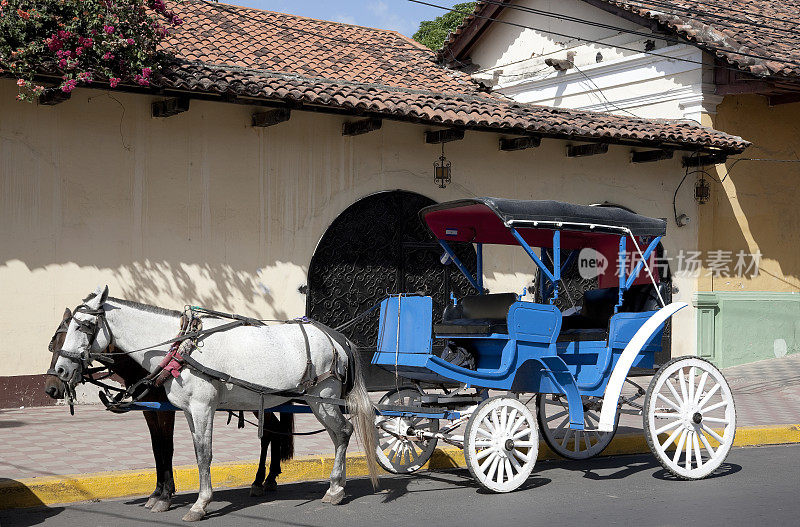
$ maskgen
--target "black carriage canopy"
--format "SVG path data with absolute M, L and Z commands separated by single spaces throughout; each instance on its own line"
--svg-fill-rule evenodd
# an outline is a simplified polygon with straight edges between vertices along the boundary
M 494 244 L 519 244 L 506 226 L 515 227 L 530 245 L 540 247 L 552 246 L 552 230 L 562 230 L 561 247 L 565 249 L 589 246 L 608 240 L 608 234 L 621 235 L 627 229 L 638 238 L 650 238 L 666 234 L 666 221 L 640 215 L 615 206 L 596 206 L 578 205 L 551 200 L 522 200 L 483 197 L 451 201 L 426 207 L 420 210 L 420 216 L 437 238 L 442 240 Z

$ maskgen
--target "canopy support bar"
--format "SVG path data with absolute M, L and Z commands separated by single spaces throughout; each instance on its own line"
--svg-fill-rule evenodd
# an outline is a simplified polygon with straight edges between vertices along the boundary
M 642 255 L 642 257 L 628 278 L 625 285 L 627 290 L 631 287 L 641 271 L 644 266 L 646 261 L 658 245 L 661 239 L 660 236 L 653 239 L 648 246 Z
M 479 294 L 483 294 L 483 289 L 478 282 L 460 260 L 446 241 L 438 239 L 439 243 L 457 267 Z
M 509 225 L 508 228 L 511 233 L 517 240 L 529 256 L 551 282 L 557 285 L 557 279 L 553 273 L 548 269 L 542 261 L 515 228 Z M 557 273 L 560 278 L 560 269 L 556 264 L 553 268 L 557 269 Z M 554 247 L 554 254 L 556 253 L 556 249 Z

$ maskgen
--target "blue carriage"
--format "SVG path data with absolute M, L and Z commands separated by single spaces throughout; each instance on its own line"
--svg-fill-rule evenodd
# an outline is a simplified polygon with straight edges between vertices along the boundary
M 384 468 L 395 473 L 414 472 L 430 458 L 439 440 L 462 447 L 469 470 L 482 487 L 498 492 L 511 491 L 526 481 L 538 454 L 539 430 L 551 449 L 568 458 L 588 458 L 601 452 L 613 438 L 623 403 L 631 403 L 631 413 L 642 414 L 647 442 L 663 466 L 681 478 L 695 479 L 707 476 L 721 464 L 732 444 L 736 416 L 730 389 L 721 374 L 712 364 L 696 357 L 675 358 L 654 372 L 655 354 L 661 350 L 665 322 L 687 303 L 664 303 L 665 289 L 653 262 L 667 223 L 663 220 L 645 217 L 617 207 L 583 206 L 558 202 L 476 198 L 443 203 L 422 209 L 419 215 L 443 248 L 443 263 L 457 266 L 474 288 L 474 294 L 455 299 L 442 313 L 434 313 L 432 298 L 421 294 L 394 294 L 381 303 L 377 349 L 372 362 L 396 376 L 398 387 L 382 398 L 382 414 L 376 420 L 379 440 L 378 458 Z M 539 303 L 529 300 L 532 295 L 486 291 L 483 276 L 483 254 L 485 245 L 518 245 L 540 270 Z M 562 273 L 579 259 L 579 268 L 597 277 L 597 288 L 585 291 L 577 306 L 565 313 L 555 305 L 563 288 Z M 655 374 L 646 392 L 641 388 L 631 397 L 621 394 L 632 369 Z M 456 242 L 474 244 L 478 270 L 474 276 L 453 250 Z M 519 394 L 536 394 L 536 418 Z M 632 401 L 644 395 L 643 406 Z

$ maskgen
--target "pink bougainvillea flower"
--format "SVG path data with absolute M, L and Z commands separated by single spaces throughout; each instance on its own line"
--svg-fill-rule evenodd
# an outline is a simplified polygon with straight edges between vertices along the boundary
M 61 88 L 62 92 L 67 93 L 71 93 L 69 92 L 73 91 L 76 86 L 77 81 L 73 79 L 70 79 L 65 81 Z
M 150 76 L 152 72 L 151 68 L 147 67 L 146 67 L 142 69 L 142 76 L 146 78 Z
M 128 45 L 134 45 L 135 42 L 134 39 L 130 38 L 129 37 L 126 41 Z
M 17 85 L 20 87 L 24 86 L 26 83 L 27 82 L 23 79 L 18 79 L 17 81 Z
M 119 78 L 111 77 L 109 80 L 110 87 L 114 88 L 119 84 L 120 80 Z
M 103 29 L 107 34 L 111 34 L 113 33 L 115 29 L 114 26 L 106 25 L 104 25 Z

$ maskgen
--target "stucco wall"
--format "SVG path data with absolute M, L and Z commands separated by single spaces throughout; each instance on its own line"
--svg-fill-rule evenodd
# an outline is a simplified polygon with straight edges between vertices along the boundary
M 712 277 L 703 285 L 702 290 L 800 292 L 800 231 L 800 163 L 749 161 L 736 162 L 734 158 L 714 169 L 718 182 L 711 182 L 711 201 L 700 207 L 701 249 L 760 252 L 762 256 L 758 277 Z M 740 157 L 763 159 L 800 159 L 800 103 L 787 104 L 770 107 L 766 98 L 755 95 L 726 96 L 719 106 L 713 124 L 716 129 L 745 137 L 754 144 Z
M 343 117 L 294 111 L 289 122 L 265 129 L 248 127 L 252 108 L 239 105 L 192 101 L 190 111 L 167 119 L 150 118 L 150 97 L 79 89 L 68 102 L 50 108 L 16 102 L 14 81 L 2 79 L 0 85 L 0 290 L 4 299 L 0 306 L 0 376 L 42 373 L 50 360 L 45 348 L 65 306 L 74 306 L 99 284 L 108 283 L 112 295 L 179 309 L 188 302 L 266 318 L 292 318 L 305 312 L 305 297 L 297 289 L 306 282 L 306 271 L 317 242 L 334 218 L 357 199 L 381 190 L 407 189 L 441 201 L 472 195 L 493 195 L 524 198 L 550 198 L 582 203 L 610 200 L 654 217 L 672 217 L 672 193 L 683 175 L 679 159 L 643 165 L 629 164 L 630 148 L 613 146 L 606 155 L 567 160 L 564 141 L 544 139 L 539 149 L 508 153 L 499 152 L 496 133 L 467 132 L 463 141 L 446 144 L 446 155 L 453 163 L 453 184 L 441 191 L 432 182 L 432 165 L 441 147 L 424 143 L 423 126 L 385 121 L 381 130 L 357 137 L 341 137 Z M 494 291 L 520 291 L 533 275 L 533 265 L 521 251 L 490 250 L 486 251 L 486 285 Z M 695 346 L 695 316 L 684 309 L 675 322 L 673 353 L 692 353 Z M 670 220 L 665 245 L 669 251 L 696 248 L 696 226 L 677 229 Z M 694 279 L 677 277 L 678 299 L 689 300 L 695 288 Z M 695 217 L 695 205 L 688 192 L 678 195 L 679 210 Z

